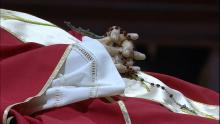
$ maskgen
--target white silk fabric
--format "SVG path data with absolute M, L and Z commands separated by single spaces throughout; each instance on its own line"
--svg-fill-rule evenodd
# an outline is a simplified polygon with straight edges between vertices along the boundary
M 16 37 L 22 41 L 25 42 L 33 42 L 38 43 L 43 45 L 62 44 L 72 44 L 78 42 L 79 42 L 79 40 L 71 35 L 67 32 L 53 24 L 52 23 L 32 15 L 20 12 L 3 9 L 0 9 L 0 27 L 6 30 L 11 33 Z

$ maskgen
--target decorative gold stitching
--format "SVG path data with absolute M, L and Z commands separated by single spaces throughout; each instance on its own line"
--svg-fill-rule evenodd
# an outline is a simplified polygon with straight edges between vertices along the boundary
M 131 122 L 129 114 L 123 101 L 121 100 L 120 100 L 116 103 L 118 103 L 121 110 L 126 124 L 131 124 Z
M 56 25 L 52 24 L 45 23 L 34 21 L 27 19 L 14 15 L 2 15 L 1 18 L 3 18 L 5 20 L 15 20 L 27 23 L 32 24 L 38 25 L 45 26 L 58 27 Z

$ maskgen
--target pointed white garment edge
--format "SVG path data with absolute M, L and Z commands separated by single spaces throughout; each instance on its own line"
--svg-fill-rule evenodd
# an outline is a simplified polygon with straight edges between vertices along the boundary
M 41 109 L 45 109 L 62 106 L 66 105 L 80 101 L 91 98 L 108 96 L 119 95 L 124 92 L 125 86 L 124 82 L 122 78 L 118 72 L 110 56 L 106 50 L 103 45 L 96 40 L 88 37 L 83 37 L 83 42 L 73 45 L 73 48 L 69 55 L 63 68 L 63 74 L 57 78 L 52 82 L 52 86 L 47 90 L 45 96 L 46 102 Z

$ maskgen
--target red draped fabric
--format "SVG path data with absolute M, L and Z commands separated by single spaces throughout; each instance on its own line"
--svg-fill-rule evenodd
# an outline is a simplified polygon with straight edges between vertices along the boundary
M 40 91 L 47 81 L 50 75 L 51 75 L 67 47 L 67 45 L 57 45 L 45 46 L 34 43 L 23 43 L 8 32 L 2 29 L 1 30 L 1 81 L 1 116 L 2 116 L 4 109 L 11 104 L 24 101 L 27 98 L 35 95 Z M 55 108 L 39 112 L 32 115 L 23 115 L 15 110 L 10 110 L 10 114 L 15 117 L 14 121 L 18 124 L 74 124 L 72 123 L 81 124 L 124 124 L 125 122 L 120 108 L 117 102 L 110 103 L 98 98 L 96 99 L 91 99 L 58 108 Z M 206 124 L 217 124 L 219 121 L 210 119 L 194 116 L 175 113 L 170 111 L 159 103 L 139 98 L 135 98 L 121 97 L 128 111 L 132 124 Z M 219 105 L 219 94 L 215 92 L 170 76 L 149 72 L 149 74 L 157 78 L 172 88 L 178 90 L 188 97 L 194 100 L 205 103 Z M 80 39 L 81 35 L 77 33 L 77 37 Z
M 24 101 L 27 98 L 36 95 L 43 87 L 59 61 L 65 50 L 68 45 L 59 45 L 43 46 L 39 44 L 33 43 L 24 43 L 6 31 L 0 28 L 1 40 L 1 53 L 0 57 L 1 61 L 1 118 L 5 108 L 9 105 L 15 103 Z
M 17 111 L 12 111 L 11 115 L 12 114 L 16 116 L 16 121 L 20 124 L 75 124 L 73 123 L 80 124 L 125 124 L 124 119 L 121 110 L 116 102 L 111 103 L 107 103 L 99 99 L 94 99 L 92 100 L 88 100 L 59 108 L 49 110 L 41 112 L 31 116 L 23 116 L 16 112 Z M 187 115 L 174 113 L 162 106 L 158 103 L 147 100 L 134 98 L 122 98 L 125 104 L 131 119 L 132 124 L 218 124 L 218 121 L 205 118 Z

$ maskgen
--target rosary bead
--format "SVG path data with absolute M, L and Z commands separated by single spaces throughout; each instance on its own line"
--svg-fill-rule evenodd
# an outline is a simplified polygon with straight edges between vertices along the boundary
M 173 94 L 170 94 L 169 97 L 172 98 L 173 96 Z
M 160 85 L 158 84 L 155 85 L 158 87 L 160 87 Z
M 187 108 L 186 105 L 181 105 L 181 109 L 186 108 Z

